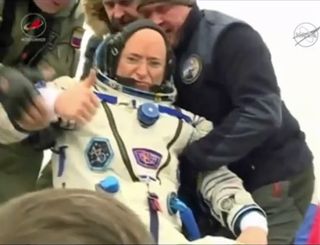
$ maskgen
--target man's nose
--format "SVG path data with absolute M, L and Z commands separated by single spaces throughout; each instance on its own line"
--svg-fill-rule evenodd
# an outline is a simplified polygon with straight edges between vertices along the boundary
M 140 80 L 141 79 L 142 79 L 146 77 L 148 73 L 148 69 L 147 64 L 146 62 L 141 62 L 137 68 L 136 72 Z
M 124 15 L 125 13 L 122 6 L 120 4 L 116 3 L 113 10 L 113 17 L 116 19 L 121 19 Z

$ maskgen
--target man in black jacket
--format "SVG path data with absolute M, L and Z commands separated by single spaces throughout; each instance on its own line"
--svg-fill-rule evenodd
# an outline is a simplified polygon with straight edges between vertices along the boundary
M 216 169 L 225 164 L 240 177 L 259 205 L 264 208 L 268 216 L 270 244 L 290 244 L 310 202 L 314 188 L 313 157 L 305 141 L 305 135 L 300 129 L 298 122 L 290 113 L 281 99 L 280 94 L 269 51 L 259 34 L 248 24 L 219 12 L 207 10 L 200 11 L 194 0 L 141 0 L 137 10 L 145 17 L 151 19 L 164 29 L 173 46 L 176 57 L 175 85 L 178 91 L 177 105 L 205 117 L 214 123 L 215 129 L 205 137 L 187 147 L 181 155 L 182 186 L 181 195 L 193 203 L 195 211 L 201 213 L 198 204 L 191 182 L 194 172 L 206 169 Z M 206 230 L 214 231 L 206 225 Z

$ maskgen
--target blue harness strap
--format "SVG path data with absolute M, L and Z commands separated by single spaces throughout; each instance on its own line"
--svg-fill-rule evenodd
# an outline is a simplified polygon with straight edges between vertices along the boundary
M 60 177 L 61 177 L 63 173 L 65 168 L 65 164 L 66 156 L 65 149 L 68 147 L 66 146 L 62 146 L 57 150 L 52 149 L 52 152 L 59 155 L 59 163 L 57 176 Z
M 159 108 L 159 112 L 168 114 L 169 115 L 174 116 L 187 122 L 187 123 L 191 123 L 192 121 L 190 117 L 182 113 L 182 111 L 167 106 L 159 105 L 158 108 Z
M 181 200 L 174 196 L 172 196 L 169 201 L 170 208 L 172 213 L 179 212 L 182 224 L 185 226 L 187 234 L 186 234 L 189 241 L 198 240 L 201 236 L 199 228 L 192 211 L 188 206 L 181 201 Z
M 118 100 L 116 96 L 109 95 L 104 93 L 95 92 L 95 93 L 101 101 L 112 104 L 117 104 Z
M 187 123 L 191 123 L 192 121 L 192 119 L 188 116 L 184 114 L 180 110 L 170 107 L 162 105 L 158 105 L 158 108 L 160 113 L 164 113 L 175 117 L 179 119 L 181 119 L 187 122 Z M 101 101 L 112 104 L 117 104 L 118 102 L 118 98 L 115 96 L 110 95 L 103 93 L 95 92 L 95 93 L 99 98 Z

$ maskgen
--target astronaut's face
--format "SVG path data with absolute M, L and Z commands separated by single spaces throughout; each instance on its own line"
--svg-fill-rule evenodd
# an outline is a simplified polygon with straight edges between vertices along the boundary
M 137 0 L 102 0 L 104 8 L 109 20 L 111 27 L 112 31 L 115 32 L 121 31 L 124 26 L 136 20 L 139 16 L 137 10 Z
M 150 4 L 143 6 L 139 8 L 139 12 L 143 17 L 151 20 L 161 27 L 166 34 L 168 39 L 173 47 L 177 46 L 181 35 L 181 29 L 185 21 L 191 10 L 190 6 L 175 4 L 169 3 L 171 2 L 161 1 L 163 2 Z
M 37 7 L 41 9 L 44 12 L 50 14 L 55 14 L 66 8 L 66 7 L 70 5 L 71 1 L 75 1 L 73 0 L 33 0 Z
M 160 85 L 164 79 L 164 75 L 166 66 L 166 54 L 167 54 L 165 42 L 161 34 L 154 30 L 150 29 L 141 29 L 132 35 L 127 41 L 124 48 L 121 53 L 117 69 L 117 76 L 129 78 L 134 79 L 136 82 L 133 87 L 148 91 L 153 85 Z

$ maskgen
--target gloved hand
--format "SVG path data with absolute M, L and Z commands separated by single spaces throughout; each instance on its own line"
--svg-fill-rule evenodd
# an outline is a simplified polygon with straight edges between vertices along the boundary
M 25 131 L 17 125 L 18 121 L 27 121 L 29 125 L 37 125 L 30 128 L 35 129 L 41 128 L 47 124 L 48 117 L 48 113 L 44 103 L 38 92 L 34 87 L 32 81 L 24 75 L 18 70 L 10 67 L 0 67 L 0 101 L 10 120 L 15 127 L 20 131 Z M 34 75 L 32 79 L 38 79 Z
M 40 81 L 46 80 L 41 72 L 36 68 L 32 68 L 24 66 L 18 66 L 17 68 L 22 74 L 24 76 L 31 81 L 32 84 L 35 84 Z

